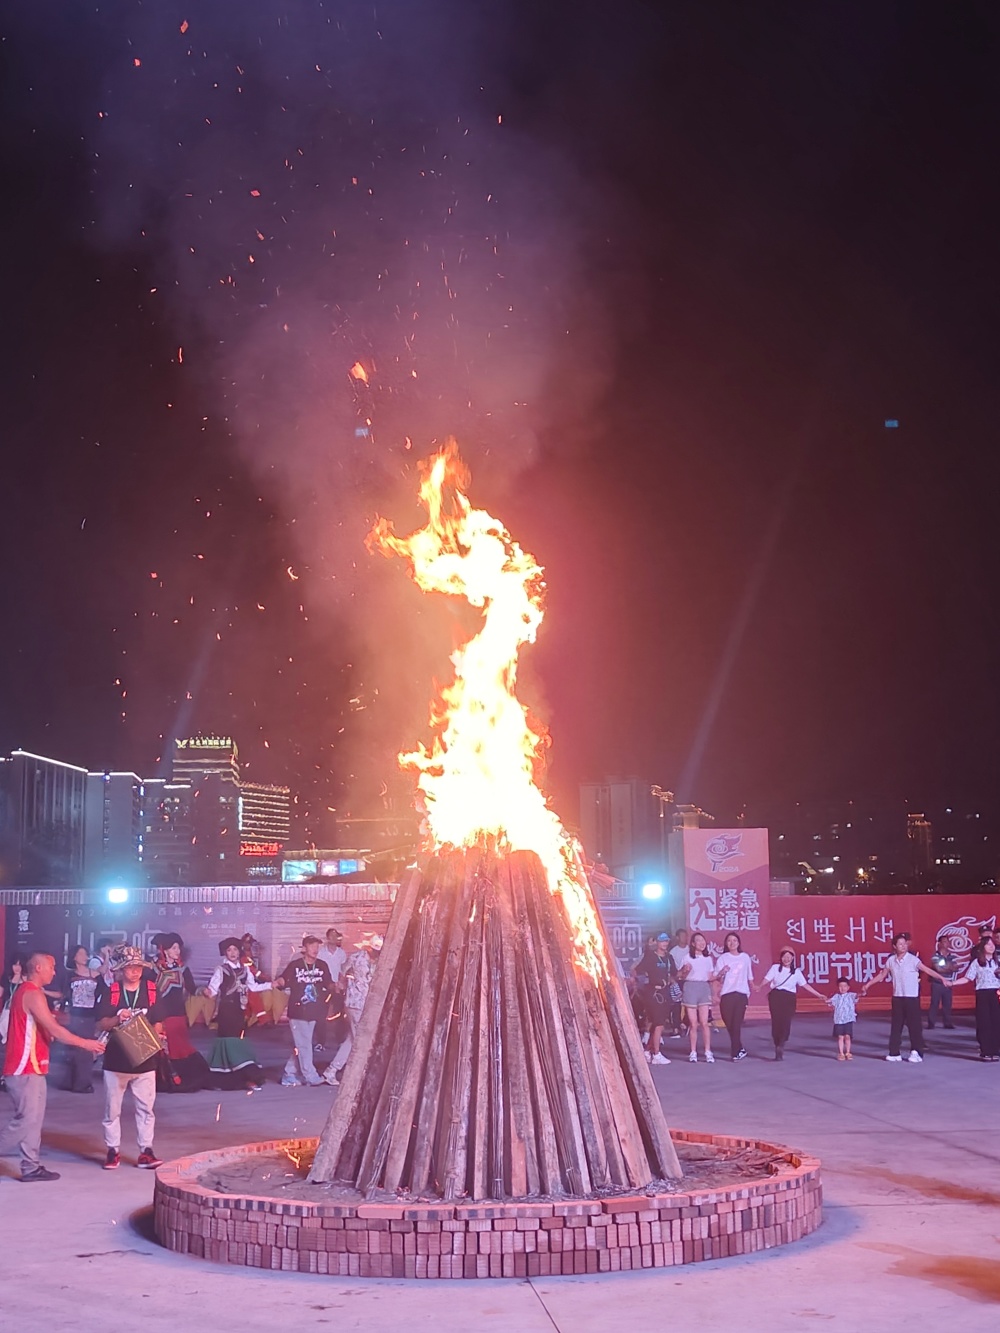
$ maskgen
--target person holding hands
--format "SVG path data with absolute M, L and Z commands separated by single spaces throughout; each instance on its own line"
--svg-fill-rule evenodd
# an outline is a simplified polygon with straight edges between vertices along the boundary
M 923 1058 L 923 1042 L 919 995 L 920 972 L 936 978 L 939 974 L 924 964 L 909 949 L 909 936 L 903 932 L 893 937 L 893 951 L 886 963 L 862 988 L 861 995 L 866 997 L 869 988 L 891 977 L 893 988 L 889 1052 L 885 1058 L 889 1062 L 902 1062 L 901 1042 L 904 1023 L 907 1029 L 911 1047 L 909 1063 L 921 1063 Z M 954 983 L 944 978 L 942 983 L 949 988 Z
M 987 934 L 982 937 L 973 952 L 973 959 L 963 977 L 944 984 L 953 986 L 973 982 L 975 986 L 976 1035 L 980 1050 L 980 1060 L 986 1062 L 1000 1062 L 1000 959 L 994 938 Z
M 796 1008 L 796 993 L 799 988 L 804 989 L 824 1003 L 828 1003 L 827 998 L 809 984 L 801 970 L 796 964 L 794 950 L 787 946 L 780 951 L 778 962 L 771 967 L 765 975 L 762 985 L 767 988 L 767 996 L 771 1019 L 771 1028 L 776 1061 L 783 1060 L 784 1048 L 790 1035 L 792 1021 Z

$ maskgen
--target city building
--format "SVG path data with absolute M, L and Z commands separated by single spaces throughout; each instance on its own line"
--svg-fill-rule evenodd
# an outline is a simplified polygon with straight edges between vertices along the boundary
M 906 829 L 909 848 L 909 872 L 916 878 L 926 877 L 932 871 L 934 859 L 931 822 L 921 813 L 908 813 Z
M 255 855 L 255 850 L 264 847 L 275 847 L 275 854 L 287 844 L 290 836 L 291 794 L 288 786 L 243 782 L 240 786 L 240 804 L 239 825 L 242 855 Z
M 143 854 L 143 782 L 134 772 L 88 772 L 86 779 L 83 877 L 86 884 L 97 885 L 121 880 L 125 885 L 139 880 Z
M 185 782 L 178 783 L 159 778 L 144 780 L 142 784 L 142 850 L 141 854 L 143 877 L 149 885 L 187 884 L 191 882 L 193 856 L 192 847 L 191 786 Z
M 609 777 L 600 781 L 580 784 L 580 836 L 588 860 L 606 866 L 615 877 L 629 881 L 665 870 L 667 859 L 666 840 L 672 826 L 672 819 L 667 817 L 664 799 L 673 795 L 656 788 L 657 796 L 651 783 L 635 777 Z
M 194 787 L 200 778 L 216 773 L 225 781 L 239 788 L 240 772 L 237 746 L 230 736 L 199 735 L 193 737 L 175 739 L 172 766 L 172 779 L 173 783 L 188 782 Z
M 87 769 L 20 750 L 16 750 L 8 757 L 0 758 L 0 883 L 11 886 L 58 886 L 78 884 L 83 873 L 84 854 L 85 806 Z

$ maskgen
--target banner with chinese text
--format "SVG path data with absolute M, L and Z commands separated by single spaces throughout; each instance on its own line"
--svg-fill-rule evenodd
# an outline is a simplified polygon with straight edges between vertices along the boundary
M 979 926 L 996 927 L 998 912 L 996 895 L 926 896 L 909 895 L 868 897 L 809 897 L 773 898 L 771 905 L 771 929 L 774 955 L 787 944 L 793 948 L 808 982 L 823 991 L 832 989 L 841 975 L 849 979 L 854 990 L 872 979 L 890 955 L 894 935 L 907 932 L 911 937 L 910 949 L 928 963 L 938 938 L 944 936 L 948 951 L 964 971 L 979 936 Z M 890 988 L 881 984 L 872 994 L 870 1004 L 876 1008 L 889 1008 Z M 964 1009 L 974 1004 L 973 988 L 965 985 L 955 991 L 954 1004 Z M 799 1007 L 817 1007 L 802 995 Z
M 755 972 L 770 965 L 771 951 L 768 838 L 767 829 L 682 829 L 671 835 L 672 840 L 679 840 L 682 849 L 683 887 L 689 929 L 706 935 L 712 954 L 721 954 L 725 935 L 733 930 L 740 935 L 744 951 L 754 959 Z M 674 864 L 681 860 L 674 852 Z

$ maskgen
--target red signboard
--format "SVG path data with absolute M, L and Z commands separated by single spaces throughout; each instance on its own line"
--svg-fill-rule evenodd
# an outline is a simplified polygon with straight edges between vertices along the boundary
M 771 947 L 768 842 L 767 829 L 683 829 L 671 835 L 671 851 L 675 866 L 682 858 L 684 891 L 688 928 L 705 934 L 713 954 L 721 954 L 725 935 L 734 930 L 740 935 L 743 948 L 759 965 L 769 961 Z
M 938 938 L 945 936 L 948 950 L 963 967 L 970 959 L 982 924 L 994 929 L 999 909 L 996 895 L 934 896 L 909 895 L 869 897 L 792 897 L 771 899 L 772 958 L 786 944 L 794 949 L 808 981 L 821 990 L 832 989 L 839 977 L 845 976 L 856 990 L 872 978 L 891 954 L 893 935 L 907 932 L 911 937 L 911 950 L 928 962 Z M 972 1003 L 971 987 L 961 987 L 955 993 L 955 1002 Z M 889 989 L 880 986 L 872 995 L 888 1002 Z
M 282 844 L 276 841 L 268 842 L 251 842 L 243 841 L 240 845 L 240 855 L 246 857 L 275 857 L 280 855 Z

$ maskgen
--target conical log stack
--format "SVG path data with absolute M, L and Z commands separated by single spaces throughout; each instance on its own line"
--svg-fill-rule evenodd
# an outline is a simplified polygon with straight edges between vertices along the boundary
M 401 885 L 360 1027 L 309 1178 L 350 1183 L 365 1195 L 399 1191 L 445 1199 L 499 1200 L 540 1195 L 584 1196 L 596 1190 L 643 1187 L 652 1180 L 681 1173 L 622 985 L 615 971 L 597 981 L 574 960 L 572 934 L 561 896 L 551 893 L 537 856 L 524 851 L 499 857 L 477 848 L 438 856 Z

